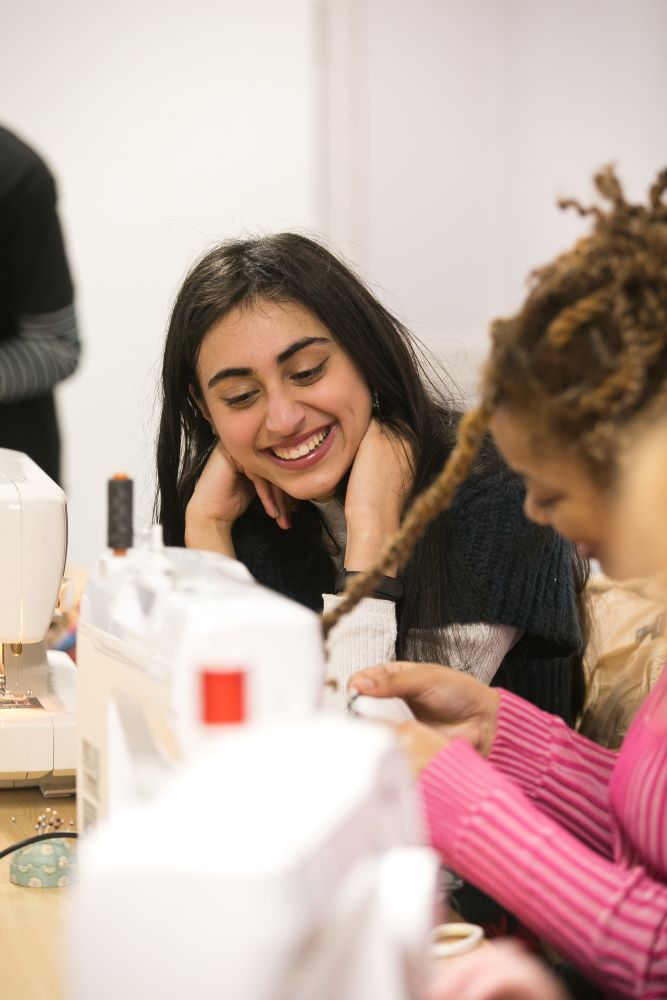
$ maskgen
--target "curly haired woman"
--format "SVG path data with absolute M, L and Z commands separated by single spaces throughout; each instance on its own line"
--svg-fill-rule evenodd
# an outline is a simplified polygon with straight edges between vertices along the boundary
M 663 673 L 637 714 L 619 752 L 597 746 L 509 691 L 488 688 L 438 665 L 398 663 L 361 672 L 350 683 L 363 695 L 405 697 L 419 721 L 403 726 L 404 739 L 417 767 L 431 838 L 447 863 L 500 902 L 613 997 L 667 998 L 667 671 Z M 399 565 L 433 513 L 448 505 L 489 425 L 506 462 L 525 480 L 527 515 L 539 524 L 551 526 L 616 576 L 657 570 L 655 546 L 647 545 L 639 524 L 623 519 L 621 469 L 634 434 L 667 408 L 667 205 L 667 169 L 658 176 L 646 205 L 629 204 L 612 170 L 596 176 L 597 187 L 610 204 L 609 210 L 576 208 L 594 220 L 591 233 L 551 264 L 538 270 L 522 310 L 513 318 L 496 322 L 480 405 L 462 420 L 458 444 L 440 477 L 407 514 L 401 532 L 388 542 L 376 567 L 355 580 L 335 613 L 341 614 L 361 596 L 387 560 Z

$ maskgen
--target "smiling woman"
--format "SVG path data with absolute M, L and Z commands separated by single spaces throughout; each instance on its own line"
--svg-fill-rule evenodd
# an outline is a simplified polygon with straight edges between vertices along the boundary
M 261 478 L 272 485 L 279 506 L 280 495 L 307 500 L 329 498 L 352 465 L 371 418 L 371 394 L 358 369 L 317 318 L 299 303 L 260 301 L 253 305 L 237 307 L 214 324 L 202 340 L 197 363 L 198 385 L 202 387 L 200 397 L 195 386 L 192 393 L 210 424 L 246 477 Z
M 214 550 L 242 560 L 259 581 L 319 611 L 333 612 L 348 581 L 374 564 L 386 540 L 399 528 L 408 502 L 434 479 L 453 447 L 458 420 L 440 377 L 422 362 L 409 333 L 335 255 L 305 236 L 287 233 L 216 246 L 194 267 L 177 296 L 165 345 L 163 369 L 163 402 L 158 448 L 158 514 L 167 543 Z M 573 723 L 582 695 L 580 655 L 582 636 L 576 596 L 581 585 L 574 549 L 547 529 L 530 524 L 522 512 L 523 490 L 488 441 L 477 458 L 472 476 L 447 514 L 435 520 L 403 568 L 388 562 L 366 599 L 330 636 L 330 671 L 339 688 L 328 696 L 330 707 L 345 708 L 345 683 L 355 669 L 402 655 L 448 663 L 489 683 L 498 681 Z

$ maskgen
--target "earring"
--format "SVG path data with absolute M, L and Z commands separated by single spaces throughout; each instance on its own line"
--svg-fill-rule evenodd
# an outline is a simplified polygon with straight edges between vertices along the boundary
M 371 393 L 372 405 L 372 411 L 375 416 L 379 416 L 380 412 L 380 404 L 379 393 L 377 389 L 373 389 Z

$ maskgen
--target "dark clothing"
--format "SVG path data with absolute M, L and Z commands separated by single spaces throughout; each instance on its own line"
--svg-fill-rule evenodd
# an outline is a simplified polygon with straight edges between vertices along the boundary
M 13 449 L 28 454 L 47 475 L 56 482 L 60 482 L 60 438 L 53 392 L 39 398 L 0 404 L 0 447 Z
M 0 366 L 12 363 L 16 366 L 4 380 L 0 401 L 0 447 L 10 447 L 26 452 L 54 479 L 59 480 L 60 446 L 52 385 L 75 368 L 78 357 L 78 340 L 69 315 L 63 311 L 73 303 L 73 289 L 56 208 L 56 193 L 53 178 L 42 160 L 24 143 L 5 129 L 0 128 Z M 22 326 L 26 322 L 30 327 L 30 336 L 22 340 Z M 51 329 L 48 318 L 56 313 L 57 326 Z M 55 362 L 49 362 L 54 346 Z
M 444 624 L 470 624 L 476 622 L 510 625 L 522 630 L 523 636 L 505 657 L 491 684 L 508 689 L 546 711 L 560 716 L 572 727 L 583 704 L 583 678 L 580 661 L 583 643 L 573 564 L 575 553 L 572 544 L 551 531 L 528 520 L 523 511 L 525 492 L 518 478 L 503 466 L 483 475 L 473 476 L 464 483 L 444 517 L 447 524 L 447 545 L 443 562 L 445 578 Z
M 582 642 L 571 544 L 548 529 L 529 522 L 523 512 L 523 486 L 505 467 L 496 462 L 495 467 L 473 476 L 462 485 L 450 509 L 439 517 L 414 552 L 402 575 L 408 595 L 420 586 L 419 565 L 425 546 L 437 545 L 442 554 L 442 571 L 436 611 L 437 622 L 431 621 L 430 628 L 480 622 L 509 625 L 524 631 L 523 635 L 505 658 L 494 681 L 573 725 L 584 695 L 580 659 Z M 321 549 L 319 514 L 311 504 L 303 503 L 292 519 L 306 521 L 299 532 L 280 531 L 256 502 L 234 527 L 235 551 L 258 581 L 318 611 L 322 609 L 322 593 L 333 593 L 335 571 L 330 557 Z M 411 655 L 411 629 L 423 627 L 403 601 L 397 608 L 399 633 L 398 658 L 428 659 Z M 410 615 L 408 632 L 401 647 L 402 616 Z

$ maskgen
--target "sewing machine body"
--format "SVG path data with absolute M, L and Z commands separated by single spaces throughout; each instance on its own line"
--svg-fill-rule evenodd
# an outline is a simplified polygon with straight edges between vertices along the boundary
M 67 937 L 68 993 L 75 1000 L 142 1000 L 147 994 L 175 1000 L 192 995 L 204 1000 L 369 1000 L 417 1000 L 423 993 L 429 931 L 436 919 L 437 856 L 420 845 L 420 825 L 409 768 L 390 730 L 371 722 L 330 716 L 319 711 L 325 672 L 324 647 L 318 615 L 258 585 L 240 563 L 215 554 L 162 547 L 159 536 L 122 556 L 105 553 L 92 572 L 81 606 L 78 636 L 80 719 L 79 808 L 79 877 L 71 895 Z
M 314 613 L 258 585 L 241 563 L 217 554 L 162 547 L 156 540 L 129 551 L 126 556 L 102 555 L 91 575 L 81 605 L 77 642 L 80 712 L 78 816 L 80 831 L 138 797 L 149 797 L 179 764 L 200 751 L 221 723 L 261 724 L 272 719 L 300 719 L 311 713 L 319 700 L 324 676 L 324 654 L 319 621 Z
M 45 795 L 68 794 L 73 791 L 76 756 L 76 669 L 67 654 L 47 650 L 45 640 L 57 603 L 63 598 L 63 578 L 67 541 L 66 499 L 63 491 L 25 454 L 0 448 L 0 551 L 4 560 L 0 579 L 0 634 L 5 672 L 0 685 L 6 689 L 0 696 L 0 788 L 39 784 Z
M 142 999 L 149 994 L 175 1000 L 192 995 L 204 1000 L 233 997 L 237 1000 L 362 1000 L 416 1000 L 423 995 L 429 931 L 436 920 L 437 855 L 419 844 L 419 826 L 409 770 L 389 731 L 376 724 L 319 714 L 306 720 L 234 728 L 210 741 L 204 753 L 191 760 L 148 802 L 122 808 L 87 836 L 79 850 L 80 877 L 73 893 L 68 925 L 69 984 L 72 1000 Z

